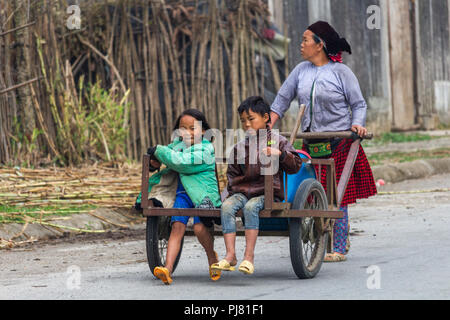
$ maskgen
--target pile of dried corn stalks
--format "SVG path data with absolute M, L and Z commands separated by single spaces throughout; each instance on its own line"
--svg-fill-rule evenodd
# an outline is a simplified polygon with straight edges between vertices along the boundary
M 11 248 L 24 243 L 35 242 L 35 238 L 29 238 L 25 241 L 15 241 L 22 238 L 29 224 L 38 224 L 59 229 L 67 229 L 77 232 L 91 233 L 106 232 L 102 230 L 79 229 L 55 224 L 56 220 L 69 220 L 71 214 L 86 213 L 121 228 L 128 226 L 117 225 L 94 213 L 96 207 L 121 208 L 131 208 L 140 192 L 141 186 L 141 164 L 122 164 L 106 163 L 78 168 L 52 168 L 30 169 L 16 167 L 12 168 L 0 167 L 0 218 L 10 219 L 19 217 L 23 227 L 21 231 L 8 240 L 0 238 L 0 249 Z M 226 166 L 219 164 L 218 169 L 219 182 L 221 191 L 226 185 Z M 35 218 L 19 209 L 25 207 L 34 208 Z M 11 208 L 17 208 L 17 212 L 12 211 Z M 7 212 L 1 208 L 9 208 Z M 87 210 L 82 208 L 88 206 Z
M 58 168 L 58 167 L 42 169 L 8 168 L 0 168 L 0 201 L 1 205 L 16 206 L 81 205 L 86 204 L 104 207 L 123 208 L 129 208 L 134 202 L 140 191 L 141 183 L 141 165 L 122 164 L 115 168 L 106 164 L 80 168 Z M 226 185 L 225 171 L 226 167 L 218 167 L 221 190 Z
M 139 193 L 141 181 L 141 166 L 125 164 L 113 169 L 107 165 L 96 165 L 79 169 L 73 168 L 29 169 L 19 168 L 0 168 L 0 201 L 3 205 L 14 206 L 75 205 L 90 204 L 105 207 L 130 207 Z
M 98 207 L 123 208 L 131 208 L 140 191 L 141 179 L 141 165 L 115 164 L 109 163 L 80 168 L 48 168 L 42 169 L 8 168 L 0 168 L 0 215 L 5 220 L 19 218 L 20 223 L 24 223 L 21 231 L 10 239 L 0 239 L 0 248 L 10 248 L 25 243 L 37 241 L 33 238 L 29 238 L 25 241 L 15 241 L 22 238 L 28 225 L 35 223 L 59 229 L 69 229 L 76 232 L 105 232 L 101 230 L 92 230 L 72 228 L 58 225 L 56 220 L 69 220 L 71 214 L 87 213 L 101 220 L 106 220 L 95 214 L 93 208 Z M 24 207 L 33 208 L 34 218 L 22 210 Z M 115 224 L 110 221 L 105 221 L 111 224 Z M 120 225 L 116 227 L 125 227 Z

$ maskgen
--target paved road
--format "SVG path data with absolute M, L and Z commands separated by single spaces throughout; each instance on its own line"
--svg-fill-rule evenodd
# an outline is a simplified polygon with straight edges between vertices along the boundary
M 288 239 L 279 237 L 263 237 L 258 240 L 255 263 L 256 271 L 253 276 L 245 276 L 237 272 L 225 274 L 219 282 L 214 283 L 209 280 L 206 257 L 196 240 L 191 238 L 186 240 L 181 262 L 176 272 L 173 286 L 164 286 L 151 275 L 147 266 L 143 236 L 115 240 L 103 239 L 39 245 L 0 252 L 0 299 L 192 299 L 196 300 L 225 299 L 289 300 L 294 299 L 450 299 L 450 191 L 405 194 L 401 193 L 377 196 L 350 208 L 352 246 L 347 262 L 336 264 L 324 264 L 318 276 L 312 280 L 297 280 L 291 266 L 288 248 Z M 450 188 L 450 175 L 442 175 L 423 180 L 405 182 L 384 187 L 381 191 L 405 191 Z M 224 245 L 219 237 L 216 248 L 223 255 Z M 237 247 L 239 252 L 243 252 L 243 238 L 239 238 Z

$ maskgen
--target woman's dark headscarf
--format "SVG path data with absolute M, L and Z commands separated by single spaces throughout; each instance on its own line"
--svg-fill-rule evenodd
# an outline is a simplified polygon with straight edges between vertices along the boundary
M 349 44 L 345 38 L 341 38 L 334 28 L 330 26 L 327 22 L 323 21 L 319 21 L 306 28 L 312 32 L 324 42 L 325 51 L 329 56 L 333 56 L 340 55 L 341 52 L 349 52 L 347 53 L 352 54 L 351 48 Z

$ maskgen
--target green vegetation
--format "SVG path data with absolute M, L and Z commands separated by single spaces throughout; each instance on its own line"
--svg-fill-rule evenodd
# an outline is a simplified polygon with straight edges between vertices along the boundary
M 450 124 L 446 125 L 447 124 L 440 123 L 437 128 L 439 130 L 449 130 L 450 128 Z
M 428 159 L 434 159 L 445 158 L 450 157 L 450 148 L 439 148 L 441 149 L 428 150 L 422 150 L 415 152 L 395 152 L 379 153 L 368 155 L 368 159 L 371 166 L 376 166 L 389 164 L 409 162 L 417 160 Z
M 428 134 L 424 133 L 384 133 L 379 136 L 375 136 L 372 140 L 363 140 L 363 146 L 376 146 L 385 144 L 390 143 L 403 143 L 408 142 L 427 141 L 440 138 L 442 137 L 433 137 Z
M 93 210 L 98 207 L 91 205 L 67 206 L 34 206 L 32 207 L 0 205 L 0 223 L 24 223 L 31 220 L 43 221 L 66 217 L 79 213 L 85 213 Z
M 412 134 L 396 133 L 386 133 L 382 134 L 379 140 L 383 143 L 397 143 L 408 142 L 423 141 L 427 141 L 432 139 L 431 135 L 426 134 L 416 133 Z

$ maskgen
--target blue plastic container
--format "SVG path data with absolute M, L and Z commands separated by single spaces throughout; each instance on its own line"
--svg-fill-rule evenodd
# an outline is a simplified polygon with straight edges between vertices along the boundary
M 303 163 L 302 167 L 298 173 L 292 175 L 288 175 L 287 182 L 286 181 L 286 176 L 284 176 L 284 187 L 287 188 L 287 201 L 292 204 L 298 188 L 303 181 L 311 178 L 316 179 L 316 174 L 314 168 L 311 164 L 307 164 Z M 288 218 L 266 218 L 264 219 L 260 219 L 260 231 L 288 231 Z M 302 159 L 306 159 L 310 158 L 308 155 L 300 151 L 298 153 Z
M 311 164 L 307 164 L 303 163 L 302 167 L 298 173 L 292 175 L 288 175 L 287 184 L 286 182 L 286 178 L 284 175 L 284 184 L 285 188 L 287 187 L 287 202 L 291 203 L 293 202 L 298 188 L 303 181 L 311 178 L 316 179 L 316 174 L 314 168 Z M 299 156 L 303 159 L 309 159 L 311 158 L 304 153 L 299 151 Z

